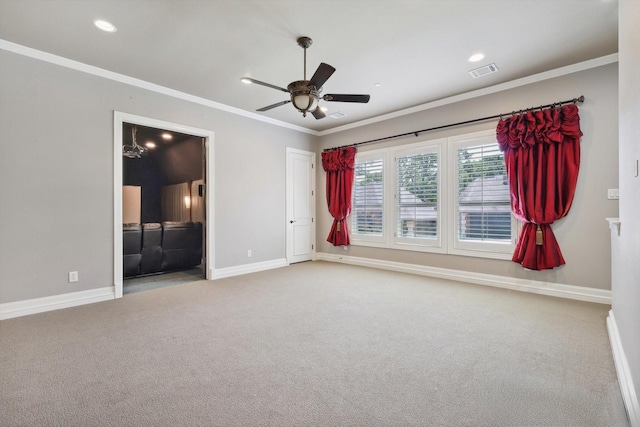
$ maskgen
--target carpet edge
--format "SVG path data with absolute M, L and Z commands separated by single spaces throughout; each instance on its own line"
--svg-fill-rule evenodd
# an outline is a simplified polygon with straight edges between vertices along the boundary
M 407 273 L 463 282 L 545 295 L 610 305 L 612 300 L 611 291 L 607 290 L 523 279 L 473 272 L 389 261 L 325 253 L 316 253 L 316 260 L 335 262 Z
M 43 312 L 55 310 L 110 300 L 115 298 L 115 287 L 112 286 L 49 296 L 0 304 L 0 320 L 4 320 Z

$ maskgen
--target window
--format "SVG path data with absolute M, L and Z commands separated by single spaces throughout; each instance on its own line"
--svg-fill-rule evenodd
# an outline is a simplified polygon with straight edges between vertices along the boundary
M 516 223 L 511 213 L 509 192 L 503 156 L 497 145 L 494 130 L 422 142 L 410 145 L 357 153 L 350 227 L 352 244 L 360 245 L 506 259 L 510 257 L 513 250 Z
M 383 239 L 384 200 L 384 164 L 383 157 L 378 156 L 370 157 L 357 155 L 354 180 L 354 188 L 352 194 L 352 212 L 350 218 L 350 229 L 352 237 L 357 240 L 380 241 Z
M 440 164 L 441 150 L 444 141 L 433 141 L 413 145 L 406 149 L 394 151 L 395 165 L 395 198 L 394 221 L 395 227 L 393 239 L 393 245 L 401 247 L 407 245 L 413 246 L 415 251 L 417 246 L 432 247 L 437 247 L 441 246 L 440 237 L 440 184 L 441 168 Z
M 435 153 L 421 154 L 397 158 L 397 211 L 397 232 L 399 236 L 414 238 L 437 236 L 437 232 L 438 172 L 438 159 Z
M 450 201 L 453 205 L 453 226 L 450 237 L 450 253 L 471 254 L 467 252 L 484 252 L 510 255 L 513 250 L 513 234 L 515 222 L 512 218 L 510 203 L 510 195 L 503 154 L 499 149 L 495 136 L 495 132 L 491 131 L 449 138 L 450 158 L 453 162 L 452 190 L 450 194 Z

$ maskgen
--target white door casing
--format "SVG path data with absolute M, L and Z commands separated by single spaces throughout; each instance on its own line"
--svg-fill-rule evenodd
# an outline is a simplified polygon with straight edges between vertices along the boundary
M 214 168 L 214 132 L 209 130 L 186 126 L 131 114 L 114 111 L 114 241 L 114 282 L 115 298 L 121 298 L 123 294 L 123 239 L 122 220 L 123 216 L 122 207 L 122 133 L 123 122 L 173 131 L 204 138 L 205 174 L 206 189 L 205 194 L 205 214 L 206 220 L 205 229 L 206 233 L 205 240 L 205 273 L 207 281 L 214 278 L 213 272 L 215 264 L 213 232 L 214 228 L 214 188 L 213 184 Z
M 315 163 L 316 153 L 287 148 L 286 172 L 286 256 L 288 264 L 305 261 L 313 260 L 315 253 Z

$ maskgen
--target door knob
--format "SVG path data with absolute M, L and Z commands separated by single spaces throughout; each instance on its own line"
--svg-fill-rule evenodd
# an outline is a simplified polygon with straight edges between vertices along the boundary
M 296 220 L 290 220 L 290 223 L 292 223 L 296 222 Z

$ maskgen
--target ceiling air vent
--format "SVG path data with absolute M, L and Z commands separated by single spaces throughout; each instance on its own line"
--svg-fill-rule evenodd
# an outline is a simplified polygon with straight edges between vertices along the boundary
M 469 74 L 474 78 L 478 78 L 498 71 L 498 67 L 493 63 L 470 71 L 469 70 Z
M 337 112 L 330 115 L 328 116 L 334 119 L 338 119 L 346 116 L 346 114 L 341 112 Z

